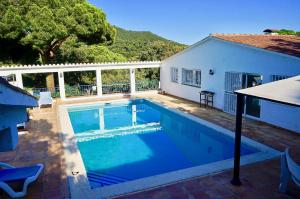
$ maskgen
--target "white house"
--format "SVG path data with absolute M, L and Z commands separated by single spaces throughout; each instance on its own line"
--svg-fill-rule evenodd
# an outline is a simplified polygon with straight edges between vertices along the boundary
M 28 117 L 26 109 L 30 107 L 37 107 L 37 101 L 35 98 L 25 91 L 8 83 L 7 81 L 0 77 L 0 152 L 14 150 L 18 142 L 18 135 L 17 124 L 19 124 L 28 121 Z
M 230 34 L 214 34 L 207 37 L 201 41 L 163 61 L 161 65 L 161 89 L 169 94 L 194 101 L 199 102 L 199 92 L 205 90 L 214 92 L 214 107 L 230 113 L 235 113 L 236 96 L 233 94 L 234 90 L 250 87 L 257 85 L 282 79 L 300 74 L 300 36 L 276 35 L 252 35 Z M 246 116 L 294 131 L 300 133 L 300 109 L 272 103 L 249 97 L 247 97 L 244 113 Z

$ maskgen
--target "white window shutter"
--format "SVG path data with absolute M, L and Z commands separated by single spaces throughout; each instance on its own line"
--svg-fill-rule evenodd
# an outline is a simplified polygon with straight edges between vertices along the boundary
M 225 82 L 224 105 L 224 111 L 231 114 L 235 114 L 236 112 L 236 94 L 234 94 L 234 91 L 241 89 L 242 89 L 242 73 L 234 72 L 225 72 Z

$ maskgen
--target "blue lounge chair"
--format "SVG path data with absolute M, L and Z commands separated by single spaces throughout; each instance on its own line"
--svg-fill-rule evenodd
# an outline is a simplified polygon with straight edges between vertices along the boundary
M 295 162 L 294 162 L 289 154 L 289 149 L 286 149 L 284 153 L 281 156 L 281 174 L 280 179 L 279 192 L 284 193 L 286 193 L 288 183 L 290 179 L 292 179 L 296 185 L 300 187 L 300 166 Z
M 16 198 L 26 196 L 27 192 L 28 185 L 36 180 L 42 171 L 44 167 L 42 164 L 38 164 L 33 166 L 23 167 L 21 167 L 17 168 L 11 165 L 4 163 L 0 163 L 0 167 L 5 168 L 5 169 L 0 170 L 0 188 L 6 192 L 11 198 Z M 18 182 L 20 181 L 24 181 L 22 191 L 18 192 L 16 192 L 7 184 L 13 182 Z

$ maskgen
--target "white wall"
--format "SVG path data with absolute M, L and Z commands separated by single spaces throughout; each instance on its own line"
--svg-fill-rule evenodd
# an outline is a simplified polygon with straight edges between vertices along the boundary
M 13 150 L 16 148 L 18 141 L 18 137 L 17 124 L 24 122 L 28 120 L 27 116 L 26 107 L 10 106 L 5 106 L 0 104 L 0 113 L 1 111 L 0 118 L 0 152 L 9 151 Z
M 271 75 L 283 75 L 294 76 L 300 74 L 300 58 L 296 58 L 250 47 L 225 41 L 215 38 L 210 37 L 197 45 L 196 45 L 182 52 L 163 61 L 161 68 L 161 88 L 168 93 L 177 96 L 194 101 L 199 102 L 199 92 L 202 90 L 209 90 L 216 93 L 214 97 L 215 102 L 214 106 L 220 109 L 223 109 L 224 97 L 224 92 L 225 72 L 239 72 L 259 74 L 263 76 L 263 83 L 271 82 Z M 260 120 L 271 123 L 275 125 L 295 131 L 300 133 L 300 124 L 297 118 L 300 118 L 300 112 L 299 108 L 293 108 L 262 101 L 261 116 Z M 201 88 L 192 87 L 181 84 L 181 68 L 189 68 L 200 69 L 202 73 L 201 78 Z M 170 81 L 170 67 L 179 67 L 179 84 Z M 209 75 L 209 69 L 215 69 L 215 75 Z
M 0 152 L 9 151 L 15 149 L 18 142 L 18 136 L 17 125 L 24 122 L 28 120 L 26 108 L 31 107 L 37 106 L 37 102 L 35 98 L 27 95 L 16 90 L 5 84 L 0 83 Z

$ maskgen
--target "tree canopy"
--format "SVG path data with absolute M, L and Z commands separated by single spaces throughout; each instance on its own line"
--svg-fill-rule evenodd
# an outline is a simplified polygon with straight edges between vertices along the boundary
M 275 31 L 280 35 L 296 35 L 300 36 L 300 31 L 297 31 L 285 29 L 280 29 L 282 30 Z
M 89 45 L 81 42 L 78 42 L 76 38 L 71 37 L 66 40 L 61 46 L 58 50 L 56 61 L 60 63 L 87 63 L 108 62 L 117 62 L 126 61 L 127 59 L 122 55 L 118 53 L 115 53 L 109 50 L 106 46 L 102 45 L 96 44 Z
M 162 60 L 184 49 L 186 45 L 180 44 L 166 39 L 147 31 L 131 31 L 110 25 L 106 18 L 105 13 L 100 9 L 92 5 L 85 0 L 0 0 L 0 65 L 23 64 L 75 63 L 115 62 L 122 61 L 137 61 Z M 118 82 L 129 82 L 129 71 L 125 70 L 108 70 L 103 72 L 102 80 L 104 84 L 110 84 Z M 83 73 L 79 72 L 68 73 L 65 78 L 70 85 L 77 84 L 92 84 L 95 80 L 95 75 L 93 71 Z M 24 86 L 31 87 L 46 87 L 45 76 L 50 74 L 42 74 L 34 75 L 28 74 L 23 76 L 24 80 Z M 139 81 L 144 79 L 155 80 L 159 79 L 159 69 L 138 69 L 136 73 L 136 79 Z
M 56 55 L 56 52 L 59 48 L 68 38 L 73 37 L 78 41 L 90 44 L 97 44 L 101 43 L 106 44 L 112 44 L 114 40 L 116 32 L 115 28 L 109 24 L 103 11 L 95 7 L 83 0 L 20 0 L 16 1 L 12 0 L 2 0 L 0 3 L 0 40 L 9 40 L 17 43 L 16 45 L 28 46 L 37 51 L 41 59 L 41 63 L 48 63 L 53 61 Z

